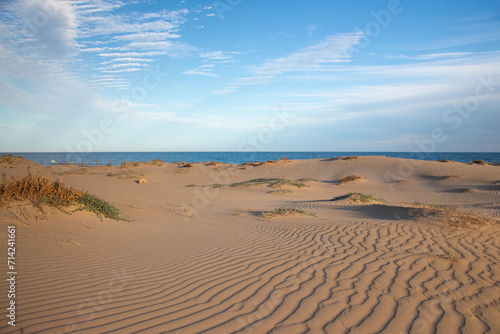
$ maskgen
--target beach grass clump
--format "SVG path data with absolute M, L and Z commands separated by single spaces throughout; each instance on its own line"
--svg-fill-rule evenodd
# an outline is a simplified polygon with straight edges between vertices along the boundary
M 304 182 L 318 181 L 316 180 L 318 179 L 310 178 L 299 178 L 301 179 L 297 179 L 297 181 Z
M 111 204 L 96 196 L 88 193 L 89 192 L 84 192 L 82 196 L 75 201 L 82 206 L 74 211 L 83 210 L 94 212 L 98 216 L 101 221 L 103 221 L 103 217 L 110 218 L 116 220 L 126 220 L 121 211 L 117 208 Z
M 270 192 L 270 193 L 280 195 L 291 194 L 292 192 L 291 190 L 287 189 L 278 189 L 280 190 L 275 190 Z
M 424 220 L 428 222 L 440 222 L 455 228 L 476 228 L 491 225 L 496 225 L 500 223 L 500 220 L 497 212 L 491 211 L 485 211 L 479 212 L 472 209 L 460 208 L 456 206 L 422 206 L 410 210 L 409 217 L 418 220 Z
M 459 253 L 455 252 L 451 253 L 449 253 L 437 255 L 438 258 L 449 261 L 453 263 L 458 263 L 462 257 L 461 256 Z
M 190 187 L 190 188 L 194 187 L 198 187 L 198 185 L 194 184 L 190 184 L 185 187 Z
M 342 156 L 340 157 L 336 157 L 328 159 L 329 160 L 333 161 L 340 160 L 354 160 L 358 159 L 358 156 Z
M 39 172 L 33 175 L 28 167 L 27 173 L 24 177 L 7 179 L 5 174 L 3 174 L 3 179 L 0 185 L 0 205 L 4 204 L 12 200 L 29 200 L 34 203 L 46 203 L 50 205 L 67 205 L 81 197 L 83 195 L 81 191 L 71 188 L 67 188 L 64 182 L 58 180 L 53 182 L 49 177 L 42 176 Z
M 454 163 L 457 161 L 446 159 L 441 159 L 443 160 L 439 160 L 438 162 L 447 163 Z
M 349 175 L 340 179 L 338 185 L 341 185 L 345 183 L 352 182 L 360 180 L 364 179 L 363 178 L 363 177 L 356 175 Z
M 301 188 L 308 187 L 304 181 L 276 178 L 259 178 L 246 181 L 230 184 L 231 187 L 248 187 L 264 185 L 274 188 L 280 188 L 289 186 L 290 187 L 294 187 Z
M 469 161 L 469 165 L 475 165 L 473 164 L 482 165 L 489 165 L 488 163 L 483 161 L 484 160 L 474 160 L 470 162 Z
M 459 192 L 462 193 L 469 193 L 474 192 L 474 189 L 470 187 L 465 187 L 467 188 L 463 188 L 459 189 Z
M 333 201 L 348 200 L 354 202 L 368 203 L 375 202 L 386 202 L 382 199 L 377 198 L 372 195 L 361 193 L 349 193 L 344 195 L 338 196 L 330 200 Z
M 182 166 L 182 167 L 187 168 L 193 167 L 191 163 L 187 163 Z
M 110 172 L 107 174 L 106 175 L 106 176 L 113 177 L 117 177 L 121 179 L 137 179 L 143 176 L 143 175 L 144 174 L 133 171 L 125 170 L 127 171 L 115 172 L 117 173 Z
M 295 215 L 300 214 L 298 215 L 315 216 L 315 214 L 304 210 L 292 207 L 279 207 L 281 208 L 276 208 L 271 211 L 267 212 L 263 212 L 260 216 L 264 218 L 271 219 L 281 216 Z
M 56 207 L 60 209 L 64 212 L 69 213 L 60 207 L 67 207 L 71 205 L 81 205 L 75 210 L 86 210 L 96 213 L 101 220 L 103 216 L 119 220 L 125 220 L 118 209 L 103 200 L 78 189 L 70 188 L 66 187 L 65 183 L 59 180 L 53 181 L 48 177 L 42 176 L 39 172 L 33 175 L 28 168 L 27 174 L 24 177 L 7 179 L 5 174 L 3 174 L 3 179 L 0 185 L 0 207 L 13 200 L 28 200 L 44 214 L 43 204 Z

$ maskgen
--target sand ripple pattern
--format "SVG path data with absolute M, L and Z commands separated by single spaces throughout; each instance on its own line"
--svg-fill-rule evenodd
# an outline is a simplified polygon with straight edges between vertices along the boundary
M 185 236 L 176 240 L 152 233 L 147 243 L 125 242 L 119 247 L 102 242 L 94 245 L 102 256 L 80 261 L 80 275 L 67 276 L 64 269 L 41 263 L 33 271 L 26 268 L 19 283 L 21 311 L 16 329 L 23 329 L 25 333 L 262 333 L 450 333 L 491 333 L 500 331 L 500 267 L 497 262 L 500 254 L 498 230 L 457 231 L 405 221 L 348 221 L 303 217 L 283 217 L 270 222 L 251 215 L 234 216 L 225 218 L 219 213 L 209 213 L 194 220 Z M 65 263 L 75 258 L 72 248 L 68 248 Z M 116 261 L 111 253 L 120 247 Z M 26 245 L 25 253 L 37 252 Z M 0 333 L 9 332 L 12 328 L 2 327 Z

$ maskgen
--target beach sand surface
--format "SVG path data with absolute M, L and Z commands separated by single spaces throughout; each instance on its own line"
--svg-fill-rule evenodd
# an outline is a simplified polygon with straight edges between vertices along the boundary
M 122 166 L 42 166 L 24 161 L 0 163 L 0 171 L 8 177 L 25 175 L 27 169 L 64 181 L 70 186 L 85 190 L 117 206 L 131 221 L 100 220 L 95 213 L 80 211 L 69 214 L 52 207 L 46 207 L 44 216 L 28 202 L 12 202 L 0 210 L 0 229 L 2 271 L 7 272 L 7 226 L 16 225 L 16 327 L 8 326 L 6 316 L 8 284 L 4 278 L 0 284 L 1 333 L 364 333 L 500 333 L 500 228 L 496 223 L 466 227 L 451 227 L 445 220 L 433 217 L 416 219 L 414 211 L 427 205 L 452 205 L 492 217 L 497 215 L 500 202 L 500 166 L 410 160 L 373 156 L 354 159 L 284 160 L 253 166 L 195 163 L 189 168 L 180 163 L 128 163 Z M 229 186 L 258 178 L 278 178 L 302 182 L 307 186 L 277 185 Z M 355 202 L 349 199 L 331 200 L 349 193 L 364 193 L 384 201 Z M 287 207 L 306 212 L 270 217 L 273 209 Z M 361 176 L 360 180 L 339 184 L 340 180 L 349 175 Z M 21 212 L 29 217 L 23 221 L 19 216 Z

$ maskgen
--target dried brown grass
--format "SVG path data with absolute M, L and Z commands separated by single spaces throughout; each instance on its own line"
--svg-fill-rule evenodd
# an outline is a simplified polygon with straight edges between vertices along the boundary
M 456 206 L 446 206 L 448 207 L 432 206 L 426 205 L 410 210 L 409 217 L 419 220 L 424 220 L 428 222 L 440 222 L 452 227 L 459 228 L 477 228 L 485 226 L 496 225 L 500 223 L 500 220 L 497 212 L 493 210 L 479 212 L 475 210 L 466 208 L 460 208 Z
M 3 172 L 3 179 L 0 185 L 0 207 L 12 200 L 29 200 L 37 206 L 41 202 L 53 205 L 67 205 L 72 202 L 74 202 L 83 196 L 83 192 L 76 189 L 66 187 L 64 182 L 58 180 L 53 181 L 48 177 L 42 176 L 39 171 L 35 174 L 31 174 L 29 167 L 25 176 L 17 179 L 7 179 L 6 174 Z
M 356 175 L 351 175 L 344 177 L 340 179 L 338 185 L 341 185 L 348 182 L 352 182 L 360 180 L 364 179 L 363 178 L 363 177 Z

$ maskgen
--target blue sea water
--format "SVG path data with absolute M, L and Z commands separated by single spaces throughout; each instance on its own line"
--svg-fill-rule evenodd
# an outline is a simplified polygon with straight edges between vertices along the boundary
M 286 157 L 290 159 L 322 159 L 343 156 L 373 156 L 381 155 L 389 157 L 403 158 L 425 160 L 438 160 L 447 159 L 462 162 L 469 162 L 473 160 L 482 160 L 486 162 L 500 162 L 500 152 L 492 153 L 436 152 L 432 153 L 414 152 L 95 152 L 89 153 L 45 152 L 43 153 L 9 153 L 16 156 L 22 156 L 29 160 L 46 165 L 50 165 L 53 159 L 57 164 L 61 164 L 70 162 L 76 164 L 82 163 L 86 165 L 105 165 L 110 163 L 113 165 L 118 165 L 124 162 L 138 161 L 141 162 L 159 159 L 168 162 L 195 162 L 218 161 L 225 163 L 239 164 L 247 162 L 274 160 Z M 7 153 L 0 153 L 2 155 Z

